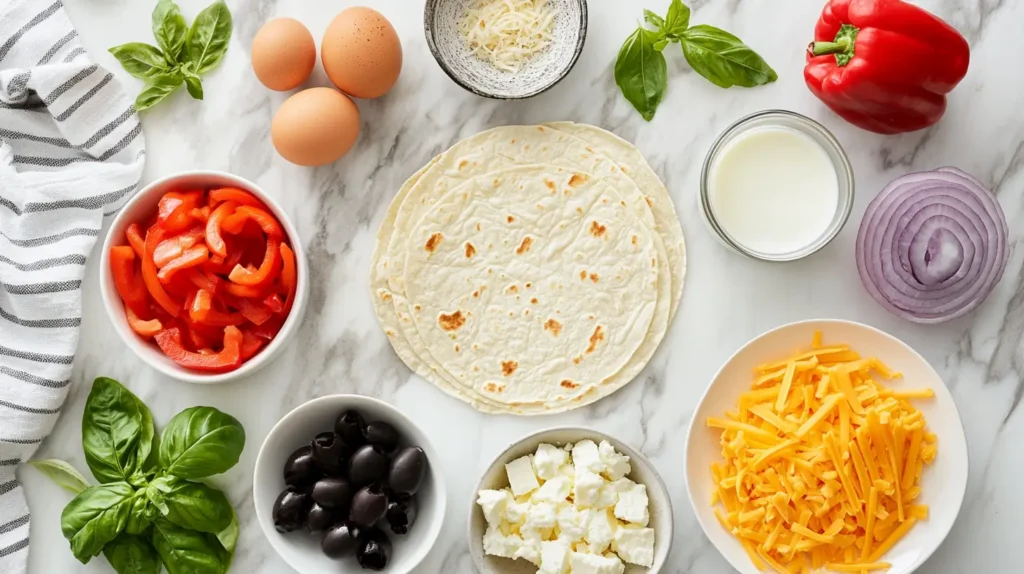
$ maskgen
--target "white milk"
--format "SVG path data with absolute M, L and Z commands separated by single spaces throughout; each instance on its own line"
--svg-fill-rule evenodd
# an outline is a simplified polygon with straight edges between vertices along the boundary
M 791 129 L 779 127 L 760 127 L 738 135 L 721 149 L 711 169 L 708 194 L 714 219 L 734 241 L 753 251 L 776 255 L 796 252 L 810 245 L 825 233 L 837 210 L 839 195 L 839 182 L 833 163 L 825 150 L 809 136 Z

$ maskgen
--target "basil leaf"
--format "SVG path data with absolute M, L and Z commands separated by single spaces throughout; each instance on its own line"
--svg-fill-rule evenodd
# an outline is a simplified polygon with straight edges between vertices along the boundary
M 148 79 L 144 88 L 137 97 L 135 103 L 136 111 L 141 111 L 149 108 L 163 100 L 181 86 L 183 82 L 182 74 L 178 71 L 174 71 L 169 73 L 154 75 Z
M 126 534 L 121 534 L 107 545 L 103 550 L 104 555 L 117 574 L 159 574 L 162 566 L 159 555 L 151 543 L 143 537 Z
M 222 574 L 227 572 L 230 560 L 228 552 L 223 549 L 216 538 L 212 535 L 181 528 L 165 520 L 159 520 L 154 523 L 151 537 L 153 544 L 170 574 Z
M 233 555 L 236 547 L 239 534 L 239 526 L 236 514 L 232 508 L 231 520 L 228 526 L 216 534 L 218 540 L 227 552 Z
M 656 28 L 660 30 L 664 27 L 665 21 L 662 17 L 650 10 L 646 9 L 644 11 L 644 18 L 645 22 Z
M 60 487 L 73 493 L 79 494 L 89 488 L 88 480 L 82 475 L 71 465 L 65 461 L 54 459 L 48 459 L 46 460 L 30 460 L 28 463 L 47 476 Z
M 128 483 L 118 482 L 91 487 L 74 498 L 64 509 L 61 516 L 61 526 L 63 534 L 71 543 L 71 549 L 76 558 L 83 563 L 87 563 L 91 558 L 99 554 L 105 545 L 118 536 L 125 528 L 131 510 L 134 491 Z
M 167 71 L 168 67 L 163 55 L 158 48 L 145 43 L 135 42 L 112 47 L 108 51 L 116 57 L 126 71 L 136 78 L 145 79 L 155 74 Z
M 690 9 L 679 0 L 672 0 L 661 30 L 666 36 L 678 41 L 680 35 L 689 27 Z
M 86 403 L 82 423 L 82 440 L 86 462 L 96 479 L 102 483 L 107 483 L 127 480 L 142 469 L 151 451 L 155 432 L 151 413 L 145 404 L 118 382 L 101 376 L 95 380 Z
M 182 54 L 188 27 L 179 7 L 171 0 L 160 0 L 154 9 L 152 15 L 152 23 L 153 33 L 160 47 L 166 55 L 169 62 L 178 62 Z
M 203 100 L 203 89 L 200 77 L 186 71 L 184 75 L 184 81 L 188 92 L 191 97 L 198 100 Z
M 659 39 L 658 33 L 640 27 L 629 36 L 619 51 L 614 70 L 616 82 L 623 94 L 645 120 L 650 121 L 653 117 L 658 106 L 664 97 L 667 87 L 667 66 L 663 54 L 654 48 Z
M 162 497 L 168 511 L 164 513 L 167 520 L 174 524 L 188 529 L 215 534 L 229 527 L 233 516 L 232 506 L 223 492 L 203 484 L 177 479 L 170 479 L 170 488 Z
M 717 28 L 706 25 L 699 25 L 686 29 L 681 36 L 682 51 L 689 65 L 698 73 L 713 83 L 725 89 L 734 86 L 751 87 L 774 82 L 778 77 L 775 71 L 756 53 L 736 36 Z
M 233 417 L 211 407 L 192 407 L 181 412 L 170 421 L 162 433 L 159 455 L 159 461 L 165 472 L 180 478 L 197 479 L 225 472 L 237 463 L 245 444 L 245 433 L 241 424 Z
M 232 15 L 223 0 L 218 0 L 199 13 L 188 31 L 186 39 L 189 60 L 194 63 L 196 74 L 203 74 L 216 67 L 223 57 L 227 49 L 232 33 Z

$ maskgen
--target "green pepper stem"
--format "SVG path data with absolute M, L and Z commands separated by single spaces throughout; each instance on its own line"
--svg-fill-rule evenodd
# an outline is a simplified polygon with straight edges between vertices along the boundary
M 847 66 L 855 54 L 855 45 L 856 39 L 859 29 L 852 25 L 848 24 L 842 24 L 833 42 L 816 41 L 811 43 L 808 47 L 808 52 L 813 56 L 819 56 L 833 54 L 835 55 L 837 66 Z
M 850 43 L 848 39 L 843 38 L 835 42 L 812 42 L 808 50 L 815 56 L 840 53 L 845 52 L 849 49 Z

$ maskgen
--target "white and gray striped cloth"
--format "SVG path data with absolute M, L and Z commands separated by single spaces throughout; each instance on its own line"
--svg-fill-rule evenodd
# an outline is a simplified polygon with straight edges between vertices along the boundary
M 131 101 L 112 74 L 90 61 L 59 0 L 0 0 L 0 574 L 22 574 L 27 568 L 29 536 L 29 511 L 14 472 L 18 464 L 30 457 L 53 428 L 68 390 L 81 319 L 81 288 L 86 259 L 99 236 L 104 217 L 113 214 L 132 195 L 143 173 L 144 137 Z

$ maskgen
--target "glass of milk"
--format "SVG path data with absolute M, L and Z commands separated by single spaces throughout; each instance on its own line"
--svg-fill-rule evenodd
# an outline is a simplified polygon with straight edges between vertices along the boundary
M 700 203 L 702 215 L 711 230 L 728 248 L 754 258 L 769 261 L 791 261 L 810 255 L 828 244 L 840 231 L 850 215 L 854 196 L 854 176 L 846 154 L 834 136 L 819 123 L 796 113 L 780 110 L 767 110 L 745 117 L 728 128 L 712 145 L 702 168 Z

